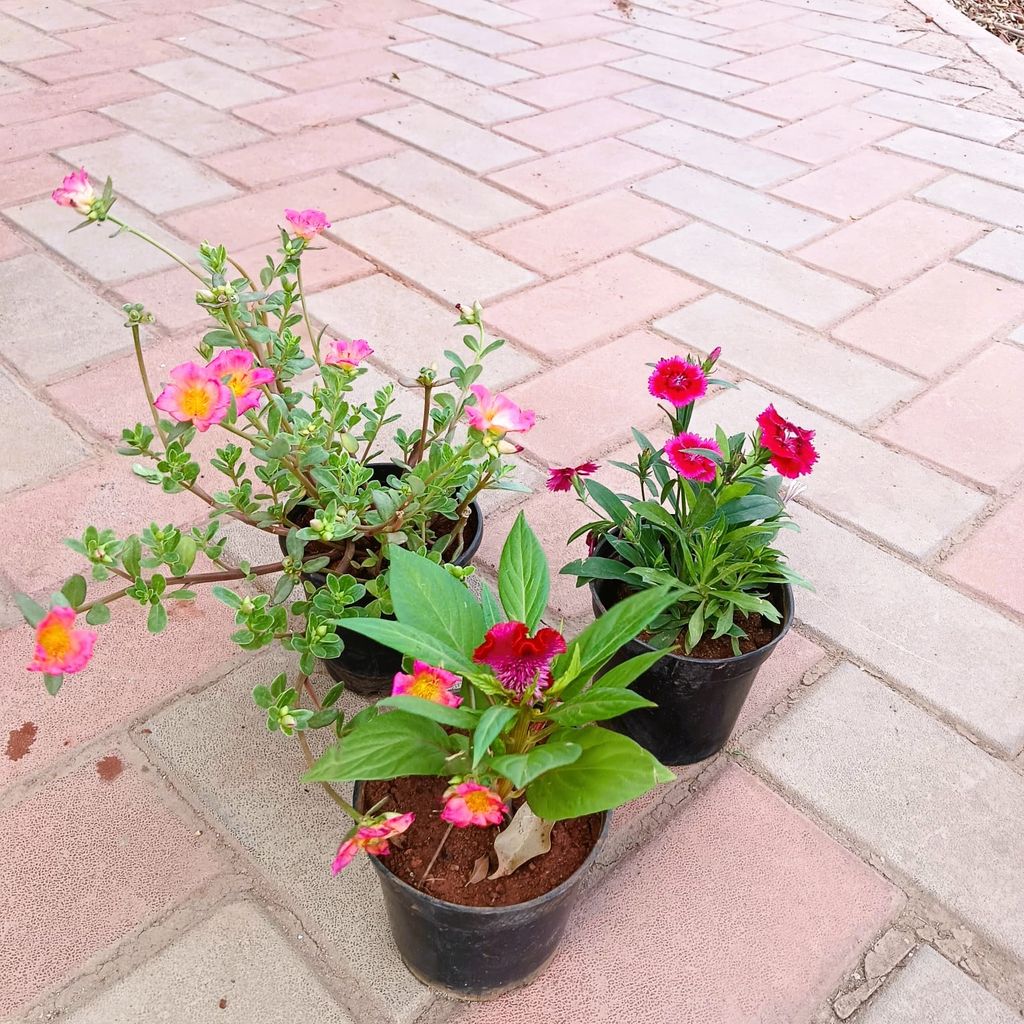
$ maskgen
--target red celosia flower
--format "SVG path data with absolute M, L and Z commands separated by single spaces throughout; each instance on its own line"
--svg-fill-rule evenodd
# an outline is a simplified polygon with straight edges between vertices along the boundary
M 707 388 L 707 380 L 702 367 L 677 356 L 659 360 L 649 379 L 649 391 L 655 397 L 666 400 L 676 407 L 682 407 L 705 395 Z
M 711 482 L 715 479 L 716 467 L 714 460 L 704 455 L 689 452 L 688 449 L 706 449 L 720 454 L 721 450 L 717 442 L 709 438 L 704 438 L 697 434 L 686 432 L 671 438 L 663 448 L 667 459 L 674 469 L 684 478 L 701 482 Z
M 502 622 L 492 627 L 486 634 L 483 643 L 473 652 L 473 661 L 489 665 L 503 686 L 520 697 L 534 684 L 537 693 L 551 683 L 551 664 L 555 656 L 566 651 L 565 639 L 558 631 L 547 627 L 540 629 L 534 637 L 529 636 L 527 626 L 521 622 Z
M 569 491 L 574 485 L 577 478 L 592 475 L 598 468 L 598 464 L 590 461 L 575 467 L 553 468 L 549 471 L 546 488 L 551 492 Z
M 818 458 L 818 454 L 812 443 L 815 432 L 797 426 L 779 415 L 771 404 L 756 418 L 761 431 L 760 443 L 770 454 L 770 462 L 779 474 L 790 479 L 809 473 Z

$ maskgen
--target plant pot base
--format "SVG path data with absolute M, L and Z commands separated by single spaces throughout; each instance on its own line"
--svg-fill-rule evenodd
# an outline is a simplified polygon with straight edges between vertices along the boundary
M 463 989 L 450 988 L 423 974 L 405 958 L 400 949 L 398 951 L 404 965 L 415 978 L 430 989 L 451 999 L 465 1003 L 479 1003 L 491 1001 L 511 992 L 527 987 L 546 971 L 557 952 L 557 947 L 543 962 L 527 975 L 503 986 L 490 988 L 486 992 L 478 993 L 469 992 Z

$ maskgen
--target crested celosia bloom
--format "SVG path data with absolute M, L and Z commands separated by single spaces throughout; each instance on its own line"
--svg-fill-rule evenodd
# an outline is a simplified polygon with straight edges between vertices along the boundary
M 353 370 L 359 366 L 361 362 L 369 357 L 374 351 L 367 341 L 361 339 L 345 340 L 337 339 L 329 343 L 323 362 L 328 365 L 338 366 L 347 370 Z
M 678 356 L 660 359 L 649 379 L 649 391 L 654 397 L 666 400 L 676 407 L 683 407 L 705 395 L 707 388 L 707 381 L 703 368 Z
M 313 209 L 298 211 L 291 209 L 285 209 L 285 218 L 291 224 L 295 235 L 307 241 L 311 240 L 327 229 L 331 227 L 331 223 L 327 219 L 325 214 L 321 211 Z
M 663 448 L 667 459 L 674 469 L 684 478 L 701 482 L 711 482 L 715 479 L 716 465 L 713 459 L 701 454 L 689 452 L 688 449 L 705 449 L 721 454 L 721 449 L 715 440 L 702 437 L 695 433 L 686 432 L 669 439 Z
M 229 409 L 232 392 L 207 368 L 192 362 L 187 362 L 172 369 L 170 373 L 171 381 L 155 400 L 154 405 L 180 423 L 190 421 L 198 431 L 203 432 L 222 420 Z
M 254 367 L 254 353 L 245 349 L 228 349 L 221 353 L 208 364 L 207 370 L 231 391 L 235 399 L 236 411 L 240 415 L 259 406 L 264 395 L 259 387 L 274 381 L 274 371 L 268 368 Z
M 449 707 L 458 707 L 462 702 L 462 698 L 451 691 L 462 682 L 460 677 L 441 668 L 431 666 L 424 662 L 415 659 L 412 673 L 397 673 L 394 678 L 392 696 L 404 695 L 417 697 Z
M 531 638 L 525 623 L 515 621 L 498 623 L 486 632 L 483 643 L 472 653 L 475 663 L 489 665 L 503 686 L 521 698 L 532 685 L 537 693 L 551 683 L 551 664 L 555 656 L 565 652 L 566 644 L 563 635 L 553 628 L 543 627 Z
M 471 826 L 485 827 L 489 825 L 499 825 L 508 812 L 508 808 L 497 793 L 475 782 L 464 782 L 446 790 L 444 807 L 440 815 L 441 819 L 459 828 Z
M 779 415 L 771 404 L 756 419 L 761 430 L 760 443 L 770 454 L 770 462 L 780 475 L 792 479 L 809 473 L 818 458 L 818 454 L 812 443 L 815 432 L 797 426 Z
M 591 460 L 575 467 L 553 468 L 549 470 L 546 487 L 550 491 L 555 492 L 568 491 L 572 489 L 577 479 L 591 475 L 598 469 L 598 465 Z
M 354 834 L 342 842 L 331 865 L 332 875 L 336 875 L 350 863 L 360 849 L 373 856 L 384 856 L 390 853 L 389 840 L 395 836 L 406 831 L 414 821 L 416 815 L 412 812 L 404 814 L 385 814 L 382 819 L 376 820 L 371 824 L 361 824 Z
M 36 644 L 32 662 L 27 666 L 28 671 L 44 673 L 50 675 L 73 674 L 85 668 L 92 656 L 97 634 L 90 630 L 77 630 L 73 628 L 75 613 L 71 607 L 55 606 L 36 626 Z
M 87 214 L 97 198 L 84 167 L 64 177 L 61 186 L 52 192 L 52 199 L 59 205 L 73 208 L 83 214 Z
M 509 432 L 524 432 L 529 430 L 535 425 L 535 414 L 531 411 L 523 410 L 505 395 L 492 393 L 483 385 L 473 385 L 470 389 L 477 401 L 476 405 L 466 407 L 466 416 L 470 426 L 485 434 L 499 439 Z

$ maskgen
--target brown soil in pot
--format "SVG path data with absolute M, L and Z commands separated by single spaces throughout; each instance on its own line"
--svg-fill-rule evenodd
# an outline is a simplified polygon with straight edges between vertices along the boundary
M 495 867 L 493 843 L 499 827 L 452 829 L 425 882 L 420 879 L 448 829 L 448 824 L 441 820 L 442 796 L 448 781 L 434 777 L 408 777 L 387 781 L 366 782 L 363 791 L 363 806 L 371 806 L 388 796 L 389 802 L 384 809 L 389 812 L 415 812 L 416 820 L 408 831 L 391 843 L 392 851 L 379 862 L 413 887 L 432 896 L 459 905 L 481 907 L 509 906 L 531 900 L 554 889 L 572 875 L 584 862 L 597 840 L 601 826 L 601 815 L 595 815 L 556 823 L 552 831 L 551 851 L 526 863 L 508 877 L 467 885 L 477 859 L 484 854 L 491 854 L 491 871 Z

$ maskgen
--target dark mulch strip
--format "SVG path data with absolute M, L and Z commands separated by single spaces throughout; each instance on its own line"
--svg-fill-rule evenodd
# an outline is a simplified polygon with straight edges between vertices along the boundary
M 1019 0 L 951 0 L 955 6 L 979 25 L 1002 40 L 1024 53 L 1024 4 Z

